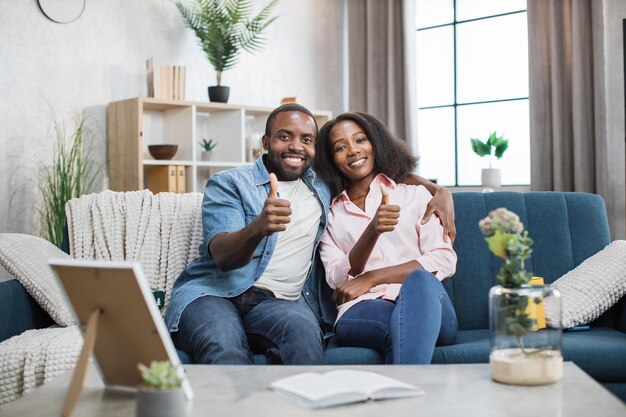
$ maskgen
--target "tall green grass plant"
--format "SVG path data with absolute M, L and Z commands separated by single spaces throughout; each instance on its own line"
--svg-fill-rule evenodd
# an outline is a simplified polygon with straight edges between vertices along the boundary
M 40 166 L 37 184 L 42 198 L 40 212 L 40 216 L 42 223 L 42 232 L 47 239 L 57 247 L 61 247 L 63 238 L 63 230 L 66 223 L 65 204 L 71 199 L 93 191 L 95 176 L 94 162 L 89 159 L 89 152 L 84 149 L 85 141 L 88 131 L 85 126 L 85 121 L 82 115 L 76 115 L 71 128 L 67 128 L 64 122 L 60 121 L 55 122 L 54 134 L 55 141 L 51 164 Z

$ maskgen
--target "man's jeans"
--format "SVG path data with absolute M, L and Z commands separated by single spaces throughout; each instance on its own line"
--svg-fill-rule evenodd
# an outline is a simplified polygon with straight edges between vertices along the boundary
M 174 345 L 178 348 L 191 353 L 194 363 L 209 364 L 254 364 L 253 352 L 266 354 L 270 363 L 299 364 L 323 364 L 323 346 L 321 330 L 317 319 L 301 297 L 298 301 L 290 301 L 276 298 L 272 292 L 264 289 L 252 287 L 239 296 L 231 298 L 224 298 L 213 296 L 204 296 L 195 300 L 184 309 L 179 324 L 179 331 L 173 334 Z
M 336 335 L 339 345 L 365 347 L 375 349 L 385 355 L 386 363 L 403 364 L 430 364 L 435 345 L 446 345 L 454 342 L 458 326 L 456 315 L 451 302 L 440 281 L 433 275 L 423 270 L 416 270 L 404 280 L 396 303 L 381 299 L 367 300 L 357 303 L 342 315 L 336 326 Z

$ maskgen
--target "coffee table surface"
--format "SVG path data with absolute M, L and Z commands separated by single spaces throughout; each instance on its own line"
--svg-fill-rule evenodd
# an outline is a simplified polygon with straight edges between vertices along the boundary
M 564 367 L 563 380 L 555 384 L 537 387 L 510 386 L 493 382 L 490 377 L 488 364 L 409 366 L 240 366 L 214 366 L 192 365 L 185 367 L 196 396 L 190 406 L 190 416 L 251 416 L 294 417 L 307 415 L 326 416 L 427 416 L 434 417 L 507 416 L 581 416 L 626 417 L 626 406 L 573 363 L 567 362 Z M 321 410 L 304 409 L 268 390 L 267 386 L 275 380 L 306 371 L 323 372 L 338 368 L 374 371 L 421 387 L 427 394 L 421 397 L 362 403 Z M 133 393 L 104 390 L 96 371 L 91 366 L 86 386 L 73 416 L 134 416 L 135 401 Z M 0 415 L 26 417 L 59 415 L 67 386 L 71 377 L 71 372 L 38 388 L 33 392 L 0 409 Z

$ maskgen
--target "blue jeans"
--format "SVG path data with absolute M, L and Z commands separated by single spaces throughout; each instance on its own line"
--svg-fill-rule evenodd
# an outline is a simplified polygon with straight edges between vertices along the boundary
M 203 296 L 190 303 L 183 311 L 179 324 L 179 330 L 171 336 L 176 347 L 190 353 L 195 363 L 210 364 L 254 364 L 253 352 L 266 354 L 270 363 L 299 364 L 323 364 L 323 346 L 321 329 L 317 319 L 301 297 L 298 301 L 290 301 L 276 298 L 272 292 L 264 289 L 252 287 L 239 296 L 231 298 L 225 298 L 214 296 Z
M 395 302 L 381 299 L 367 300 L 357 303 L 342 315 L 335 328 L 337 340 L 340 345 L 372 348 L 384 354 L 386 363 L 401 364 L 430 364 L 435 345 L 446 345 L 454 342 L 458 326 L 456 315 L 451 302 L 440 281 L 432 274 L 423 270 L 416 270 L 404 280 L 398 297 Z

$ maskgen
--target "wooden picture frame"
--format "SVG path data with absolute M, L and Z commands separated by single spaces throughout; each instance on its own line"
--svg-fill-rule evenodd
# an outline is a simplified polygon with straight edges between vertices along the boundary
M 168 360 L 175 366 L 181 363 L 141 268 L 139 262 L 117 262 L 64 259 L 51 259 L 49 263 L 56 275 L 68 301 L 71 305 L 77 322 L 84 336 L 84 343 L 63 408 L 62 415 L 69 416 L 80 396 L 84 384 L 89 357 L 93 354 L 97 368 L 106 387 L 115 389 L 134 390 L 142 381 L 136 365 L 141 362 L 147 365 L 151 362 Z M 180 368 L 183 379 L 183 389 L 188 400 L 194 396 L 191 388 Z

